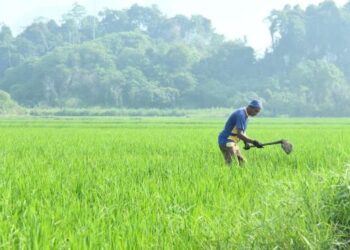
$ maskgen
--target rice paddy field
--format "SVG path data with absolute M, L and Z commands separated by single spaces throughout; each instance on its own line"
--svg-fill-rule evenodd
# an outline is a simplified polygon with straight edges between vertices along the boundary
M 177 118 L 91 118 L 81 119 L 23 118 L 19 119 L 1 118 L 0 126 L 0 249 L 350 249 L 350 119 L 278 119 L 256 118 L 251 120 L 247 131 L 249 136 L 265 142 L 286 138 L 294 145 L 294 151 L 288 156 L 278 145 L 243 152 L 248 161 L 244 168 L 226 167 L 217 143 L 217 136 L 227 119 Z

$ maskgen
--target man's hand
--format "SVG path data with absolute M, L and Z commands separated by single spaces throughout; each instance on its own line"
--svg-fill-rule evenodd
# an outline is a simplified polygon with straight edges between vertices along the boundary
M 249 150 L 251 146 L 249 145 L 250 144 L 245 142 L 244 150 Z
M 261 144 L 263 143 L 258 142 L 260 141 L 254 140 L 253 143 L 253 145 L 257 147 L 258 148 L 262 148 L 265 147 Z

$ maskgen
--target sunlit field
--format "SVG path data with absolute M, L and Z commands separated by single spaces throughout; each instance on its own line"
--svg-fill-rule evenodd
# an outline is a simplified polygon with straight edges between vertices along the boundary
M 243 152 L 248 161 L 244 168 L 226 167 L 217 143 L 217 136 L 224 124 L 226 118 L 213 120 L 181 118 L 128 119 L 91 118 L 86 120 L 50 119 L 1 119 L 0 127 L 0 248 L 11 249 L 214 249 L 346 249 L 350 247 L 350 167 L 350 119 L 273 119 L 255 118 L 250 121 L 248 135 L 263 142 L 287 138 L 294 146 L 294 150 L 289 156 L 277 145 Z

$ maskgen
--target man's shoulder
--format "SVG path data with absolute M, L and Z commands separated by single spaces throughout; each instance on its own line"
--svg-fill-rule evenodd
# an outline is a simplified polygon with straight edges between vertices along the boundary
M 237 116 L 241 116 L 245 117 L 245 108 L 243 107 L 241 108 L 239 108 L 232 113 L 232 115 Z
M 228 120 L 229 122 L 233 124 L 236 123 L 237 120 L 245 120 L 245 113 L 244 108 L 239 108 L 232 112 Z

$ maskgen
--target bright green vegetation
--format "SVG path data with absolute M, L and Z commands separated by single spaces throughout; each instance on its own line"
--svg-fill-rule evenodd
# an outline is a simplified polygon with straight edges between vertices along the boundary
M 296 147 L 292 155 L 287 155 L 277 146 L 243 152 L 249 161 L 246 167 L 229 169 L 225 166 L 217 145 L 217 135 L 223 125 L 224 120 L 205 121 L 181 118 L 143 119 L 105 119 L 68 120 L 0 120 L 0 248 L 71 249 L 192 249 L 206 248 L 253 249 L 314 249 L 347 248 L 344 242 L 349 241 L 350 185 L 348 164 L 350 160 L 350 120 L 312 119 L 287 120 L 253 119 L 247 134 L 262 141 L 288 138 Z

